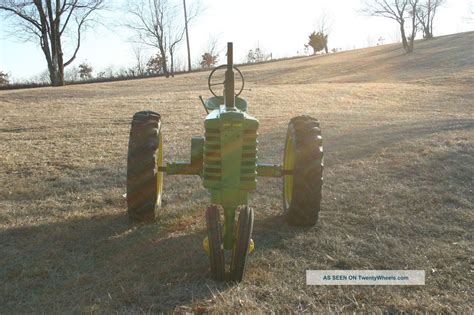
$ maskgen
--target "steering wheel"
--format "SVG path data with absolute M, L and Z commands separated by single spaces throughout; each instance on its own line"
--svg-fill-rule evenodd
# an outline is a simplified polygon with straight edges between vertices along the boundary
M 214 92 L 213 87 L 214 86 L 224 85 L 225 83 L 225 79 L 221 80 L 223 81 L 214 82 L 213 84 L 212 79 L 213 77 L 216 72 L 216 71 L 227 68 L 226 64 L 217 67 L 212 70 L 209 76 L 208 81 L 208 86 L 210 91 L 213 95 L 217 97 L 218 95 Z M 237 93 L 235 93 L 235 96 L 239 96 L 242 92 L 244 88 L 244 78 L 240 70 L 235 66 L 233 66 L 233 69 L 235 69 L 239 75 L 241 80 L 241 86 Z M 224 78 L 225 78 L 225 70 L 224 72 Z

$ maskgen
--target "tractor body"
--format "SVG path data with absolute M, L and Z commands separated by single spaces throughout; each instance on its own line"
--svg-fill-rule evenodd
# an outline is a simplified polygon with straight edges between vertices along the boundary
M 211 203 L 221 205 L 224 210 L 224 249 L 231 249 L 234 241 L 233 230 L 235 219 L 235 209 L 241 205 L 248 205 L 249 191 L 256 189 L 257 165 L 257 133 L 260 122 L 237 107 L 229 108 L 222 104 L 217 108 L 210 112 L 204 121 L 205 131 L 203 170 L 203 186 L 211 191 Z M 213 99 L 207 103 L 218 102 L 219 100 Z
M 248 253 L 253 251 L 254 244 L 251 238 L 254 218 L 253 209 L 249 207 L 249 194 L 256 189 L 257 176 L 283 177 L 283 204 L 288 223 L 307 227 L 316 224 L 319 211 L 321 196 L 323 161 L 322 140 L 318 121 L 308 116 L 299 116 L 292 119 L 288 128 L 283 165 L 258 163 L 258 137 L 259 121 L 248 113 L 248 103 L 242 98 L 238 97 L 244 88 L 243 76 L 238 68 L 234 67 L 232 43 L 228 43 L 227 64 L 216 68 L 210 74 L 208 84 L 210 90 L 214 96 L 202 101 L 207 114 L 204 123 L 204 135 L 191 138 L 191 154 L 190 161 L 164 163 L 163 158 L 163 143 L 161 129 L 161 117 L 158 113 L 149 111 L 139 112 L 134 115 L 130 136 L 127 175 L 127 195 L 128 211 L 132 219 L 143 220 L 154 218 L 155 210 L 161 206 L 161 197 L 163 185 L 163 174 L 172 175 L 198 175 L 202 178 L 204 187 L 210 191 L 211 205 L 206 212 L 206 223 L 208 235 L 202 243 L 210 259 L 211 272 L 215 280 L 225 280 L 228 273 L 231 280 L 241 281 L 244 274 Z M 225 69 L 225 79 L 216 84 L 211 83 L 214 72 L 219 69 Z M 226 272 L 224 250 L 233 250 L 229 273 Z M 235 93 L 234 70 L 242 77 L 242 85 L 239 92 Z M 223 85 L 223 95 L 217 95 L 211 88 L 216 85 Z M 224 215 L 223 226 L 220 222 L 221 210 Z M 236 212 L 240 213 L 236 221 Z
M 191 143 L 191 163 L 182 162 L 168 163 L 164 169 L 167 174 L 193 174 L 202 176 L 204 187 L 210 190 L 211 196 L 211 204 L 220 205 L 224 211 L 224 233 L 223 242 L 224 249 L 230 250 L 234 246 L 235 238 L 234 231 L 236 210 L 239 206 L 248 205 L 249 193 L 256 188 L 257 175 L 277 177 L 282 177 L 281 165 L 275 165 L 259 164 L 257 152 L 259 121 L 247 113 L 248 105 L 246 100 L 234 95 L 234 77 L 232 59 L 232 55 L 228 53 L 228 60 L 224 90 L 224 96 L 214 96 L 207 99 L 204 105 L 208 113 L 204 121 L 205 137 L 193 137 Z

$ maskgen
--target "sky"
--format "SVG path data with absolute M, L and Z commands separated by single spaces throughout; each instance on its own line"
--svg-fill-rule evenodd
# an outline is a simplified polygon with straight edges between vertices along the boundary
M 329 38 L 329 49 L 336 48 L 346 50 L 376 45 L 379 38 L 383 38 L 385 43 L 396 42 L 399 38 L 398 24 L 390 19 L 366 16 L 361 11 L 361 0 L 187 0 L 188 7 L 200 1 L 201 13 L 193 21 L 189 28 L 192 63 L 197 64 L 212 38 L 217 39 L 220 58 L 219 63 L 224 63 L 226 41 L 234 41 L 234 58 L 237 63 L 245 61 L 245 57 L 250 49 L 259 47 L 274 58 L 289 57 L 304 53 L 304 46 L 310 33 L 317 28 L 318 17 L 324 12 L 332 20 Z M 100 12 L 100 22 L 86 32 L 76 59 L 69 67 L 77 66 L 85 61 L 93 67 L 95 73 L 112 68 L 116 69 L 132 67 L 134 63 L 133 44 L 134 34 L 121 25 L 124 19 L 123 0 L 107 0 L 108 10 Z M 29 79 L 38 75 L 46 70 L 46 62 L 43 54 L 37 43 L 23 42 L 9 35 L 12 20 L 1 18 L 0 23 L 0 70 L 8 73 L 15 81 Z M 435 21 L 434 32 L 436 36 L 469 31 L 474 31 L 474 24 L 471 10 L 474 6 L 474 0 L 447 0 L 445 5 L 441 8 Z M 178 48 L 176 64 L 184 66 L 186 62 L 186 45 L 184 40 Z M 64 51 L 66 59 L 70 54 L 72 49 L 66 45 Z M 145 54 L 152 55 L 155 51 L 147 50 Z M 182 0 L 170 0 L 180 5 Z

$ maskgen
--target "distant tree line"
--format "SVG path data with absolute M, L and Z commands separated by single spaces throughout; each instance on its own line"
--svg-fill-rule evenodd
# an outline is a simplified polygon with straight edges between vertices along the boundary
M 257 47 L 253 49 L 250 49 L 246 57 L 247 63 L 257 63 L 264 62 L 268 60 L 272 59 L 272 55 L 267 53 L 262 49 L 259 47 Z
M 107 0 L 0 0 L 0 12 L 7 18 L 12 18 L 12 29 L 10 34 L 21 39 L 38 43 L 46 59 L 50 81 L 53 86 L 61 86 L 65 84 L 64 71 L 76 58 L 81 45 L 84 31 L 97 20 L 97 12 L 104 9 Z M 200 8 L 191 6 L 184 14 L 184 22 L 178 17 L 179 7 L 166 0 L 127 0 L 127 11 L 129 19 L 127 26 L 136 32 L 138 40 L 143 44 L 158 48 L 161 60 L 161 69 L 167 76 L 174 73 L 174 61 L 176 48 L 183 38 L 185 33 L 188 37 L 188 26 L 191 20 L 196 17 Z M 74 43 L 74 48 L 66 59 L 63 47 L 65 42 Z M 183 7 L 186 11 L 186 0 L 183 0 Z M 189 42 L 187 37 L 188 49 L 188 54 L 190 53 Z M 84 76 L 90 75 L 85 72 Z
M 54 86 L 61 86 L 71 78 L 85 80 L 93 78 L 93 68 L 85 61 L 77 67 L 72 67 L 70 72 L 64 70 L 76 60 L 82 43 L 85 30 L 97 22 L 99 12 L 105 8 L 107 0 L 0 0 L 0 14 L 12 21 L 9 34 L 18 38 L 38 44 L 44 55 L 48 71 L 40 75 L 40 81 L 47 82 Z M 139 76 L 150 75 L 162 75 L 169 77 L 182 70 L 181 65 L 177 66 L 176 55 L 177 48 L 186 38 L 188 71 L 192 71 L 189 42 L 189 27 L 200 12 L 199 0 L 187 5 L 186 1 L 158 0 L 125 0 L 124 10 L 126 18 L 123 24 L 134 32 L 133 49 L 136 63 L 133 67 L 119 71 L 123 75 Z M 363 12 L 368 15 L 387 18 L 396 21 L 399 27 L 403 48 L 408 52 L 413 52 L 415 36 L 421 30 L 425 39 L 433 39 L 435 19 L 445 0 L 363 0 Z M 323 9 L 316 22 L 315 30 L 310 33 L 305 48 L 305 53 L 310 47 L 314 54 L 322 51 L 329 53 L 329 40 L 333 21 Z M 216 39 L 205 48 L 199 61 L 194 67 L 207 69 L 216 65 L 219 58 Z M 256 63 L 273 59 L 271 54 L 264 52 L 259 46 L 248 51 L 246 58 L 247 63 Z M 7 85 L 12 79 L 5 73 L 0 71 L 0 85 Z M 96 77 L 102 78 L 112 74 L 102 70 Z M 63 45 L 65 41 L 72 50 L 68 53 L 64 53 Z M 147 47 L 154 52 L 150 56 L 146 56 Z

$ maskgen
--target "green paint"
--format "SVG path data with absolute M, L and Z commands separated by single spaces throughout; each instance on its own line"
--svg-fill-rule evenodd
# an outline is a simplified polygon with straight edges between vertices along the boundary
M 224 210 L 224 248 L 231 249 L 234 242 L 234 231 L 235 211 L 238 206 L 248 204 L 249 191 L 256 189 L 257 149 L 257 132 L 259 124 L 256 119 L 238 108 L 227 108 L 221 103 L 218 108 L 214 105 L 207 108 L 215 108 L 206 118 L 204 124 L 205 130 L 203 186 L 211 190 L 211 203 L 221 205 Z M 214 104 L 219 101 L 223 101 L 224 98 L 212 97 L 205 104 Z M 236 98 L 236 104 L 248 104 L 242 99 Z
M 205 137 L 193 137 L 191 143 L 191 162 L 174 162 L 166 164 L 166 174 L 171 175 L 181 174 L 186 175 L 202 175 L 204 187 L 211 191 L 211 203 L 221 205 L 224 211 L 224 249 L 232 249 L 235 239 L 234 233 L 235 213 L 238 206 L 248 205 L 250 191 L 256 189 L 257 176 L 274 177 L 282 177 L 282 165 L 264 164 L 258 164 L 257 135 L 259 121 L 241 109 L 247 109 L 247 102 L 241 98 L 236 98 L 236 108 L 227 108 L 222 104 L 214 105 L 219 102 L 223 102 L 223 97 L 212 97 L 205 102 L 207 108 L 212 111 L 208 114 L 204 122 L 205 132 Z

